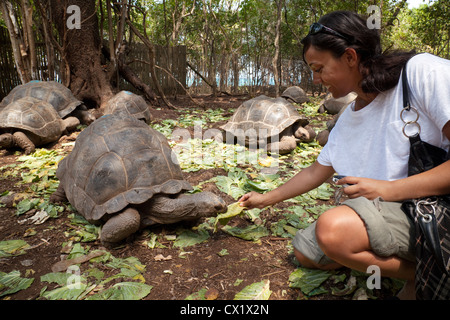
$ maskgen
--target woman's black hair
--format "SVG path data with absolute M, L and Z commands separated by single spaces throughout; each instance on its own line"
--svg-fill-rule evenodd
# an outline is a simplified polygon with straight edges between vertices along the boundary
M 318 50 L 325 50 L 329 51 L 337 58 L 342 56 L 347 48 L 353 48 L 360 57 L 360 71 L 363 76 L 361 87 L 364 93 L 373 93 L 385 91 L 391 89 L 398 83 L 401 71 L 408 60 L 415 54 L 415 50 L 409 51 L 402 51 L 398 50 L 386 52 L 382 52 L 379 29 L 369 29 L 366 24 L 366 19 L 356 13 L 349 11 L 335 11 L 321 17 L 318 22 L 340 33 L 350 39 L 351 42 L 340 37 L 322 32 L 313 35 L 309 34 L 302 40 L 303 48 L 303 59 L 307 50 L 312 46 Z

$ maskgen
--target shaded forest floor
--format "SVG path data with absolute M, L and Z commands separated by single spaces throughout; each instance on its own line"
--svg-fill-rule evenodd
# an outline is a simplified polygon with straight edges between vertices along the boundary
M 400 286 L 390 279 L 383 279 L 381 288 L 370 290 L 364 287 L 368 275 L 357 274 L 345 268 L 331 273 L 315 291 L 306 290 L 300 285 L 292 285 L 297 281 L 292 274 L 299 268 L 292 257 L 292 226 L 282 220 L 291 215 L 295 203 L 285 202 L 258 212 L 257 216 L 252 218 L 247 215 L 233 218 L 226 227 L 245 228 L 251 226 L 264 227 L 268 232 L 252 240 L 245 240 L 220 229 L 213 233 L 211 222 L 206 219 L 192 224 L 179 224 L 159 226 L 143 230 L 116 248 L 104 248 L 96 236 L 97 229 L 77 220 L 75 212 L 66 204 L 51 218 L 40 224 L 35 224 L 26 219 L 35 216 L 37 208 L 18 214 L 18 207 L 0 206 L 0 242 L 22 240 L 27 244 L 23 247 L 0 254 L 0 275 L 18 270 L 22 279 L 34 279 L 26 289 L 0 297 L 9 300 L 50 299 L 55 296 L 61 299 L 68 299 L 72 296 L 57 296 L 55 289 L 62 288 L 62 284 L 42 277 L 49 274 L 58 262 L 67 258 L 86 257 L 89 253 L 101 251 L 103 255 L 81 263 L 77 269 L 91 291 L 85 291 L 85 298 L 125 281 L 145 284 L 152 290 L 142 299 L 159 300 L 208 299 L 227 300 L 232 299 L 247 286 L 269 279 L 270 300 L 295 300 L 302 299 L 325 300 L 341 300 L 356 299 L 355 294 L 362 287 L 363 297 L 374 299 L 384 299 L 396 294 Z M 207 109 L 194 105 L 190 99 L 183 97 L 171 101 L 179 110 L 158 109 L 153 112 L 154 123 L 163 124 L 195 111 L 206 115 L 205 110 L 220 110 L 222 120 L 209 119 L 209 128 L 218 128 L 248 96 L 226 97 L 196 97 Z M 22 154 L 12 151 L 0 150 L 0 195 L 9 194 L 40 194 L 18 174 L 28 170 L 14 171 Z M 185 179 L 202 190 L 214 192 L 222 197 L 228 205 L 236 201 L 237 197 L 223 191 L 214 179 L 219 176 L 228 177 L 230 169 L 225 167 L 184 170 Z M 293 174 L 299 168 L 293 165 L 302 155 L 300 150 L 285 157 L 283 171 L 278 172 L 280 179 Z M 66 154 L 71 150 L 77 132 L 47 148 Z M 314 126 L 319 130 L 331 116 L 322 114 L 309 114 Z M 316 207 L 334 205 L 334 195 L 326 197 L 317 197 L 310 207 Z M 176 241 L 193 234 L 205 237 L 191 245 L 176 245 Z M 242 170 L 252 177 L 251 166 L 241 166 Z M 306 210 L 309 220 L 316 218 L 312 210 Z M 0 295 L 8 288 L 0 284 Z M 113 265 L 120 260 L 122 265 Z

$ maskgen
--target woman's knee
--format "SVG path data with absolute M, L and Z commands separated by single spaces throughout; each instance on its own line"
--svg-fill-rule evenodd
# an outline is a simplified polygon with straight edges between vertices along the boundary
M 333 259 L 351 248 L 355 245 L 359 247 L 355 242 L 361 241 L 365 242 L 366 239 L 361 239 L 361 236 L 367 235 L 364 224 L 357 213 L 347 206 L 339 206 L 325 212 L 318 218 L 316 226 L 316 238 L 319 245 L 323 252 L 328 256 Z
M 341 228 L 339 220 L 335 208 L 327 211 L 322 214 L 318 219 L 316 225 L 316 238 L 317 242 L 326 255 L 329 255 L 330 251 L 336 244 L 338 240 L 336 236 L 336 231 Z

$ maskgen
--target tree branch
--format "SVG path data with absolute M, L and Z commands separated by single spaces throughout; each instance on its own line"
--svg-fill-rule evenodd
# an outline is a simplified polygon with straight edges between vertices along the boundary
M 127 17 L 126 19 L 127 23 L 135 34 L 140 38 L 142 42 L 146 45 L 149 50 L 150 70 L 152 79 L 155 86 L 162 99 L 165 103 L 170 109 L 176 109 L 167 99 L 156 77 L 155 66 L 155 61 L 154 48 L 152 43 L 144 36 L 141 33 L 131 22 Z

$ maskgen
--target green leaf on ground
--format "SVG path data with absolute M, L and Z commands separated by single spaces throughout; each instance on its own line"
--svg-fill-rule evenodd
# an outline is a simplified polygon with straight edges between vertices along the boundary
M 199 230 L 199 233 L 194 232 L 190 230 L 183 230 L 178 236 L 174 242 L 174 247 L 177 247 L 182 248 L 198 244 L 203 242 L 209 239 L 209 234 L 207 231 L 203 230 Z
M 41 199 L 35 198 L 31 199 L 25 199 L 19 202 L 16 207 L 16 215 L 21 215 L 36 207 L 39 204 L 40 200 Z
M 26 289 L 31 286 L 34 280 L 33 278 L 20 278 L 20 271 L 14 270 L 8 273 L 2 272 L 0 270 L 0 297 L 15 293 L 22 290 Z
M 253 241 L 257 240 L 262 237 L 268 236 L 270 234 L 269 232 L 264 226 L 250 225 L 244 228 L 235 227 L 231 227 L 227 225 L 220 229 L 233 236 L 246 240 Z
M 297 288 L 301 290 L 304 294 L 309 294 L 318 287 L 326 280 L 332 275 L 332 272 L 314 269 L 303 268 L 301 267 L 296 270 L 290 274 L 289 279 L 290 284 L 288 285 L 292 288 Z
M 40 277 L 41 282 L 57 283 L 61 287 L 58 287 L 50 291 L 45 290 L 41 292 L 41 296 L 49 300 L 77 300 L 85 292 L 88 287 L 88 285 L 85 277 L 78 275 L 75 268 L 74 273 L 68 272 L 61 272 L 49 273 Z
M 143 283 L 135 282 L 120 282 L 107 289 L 100 292 L 94 295 L 88 297 L 86 300 L 139 300 L 145 298 L 152 290 L 153 286 L 148 285 Z
M 0 258 L 21 255 L 26 253 L 25 251 L 29 246 L 27 242 L 23 240 L 6 240 L 4 241 L 0 241 Z
M 235 295 L 234 300 L 268 300 L 272 292 L 270 289 L 270 281 L 268 280 L 263 280 L 263 281 L 251 284 L 247 286 L 242 290 Z
M 186 297 L 185 300 L 206 300 L 205 293 L 206 295 L 207 289 L 208 288 L 203 288 L 196 292 L 195 292 Z

